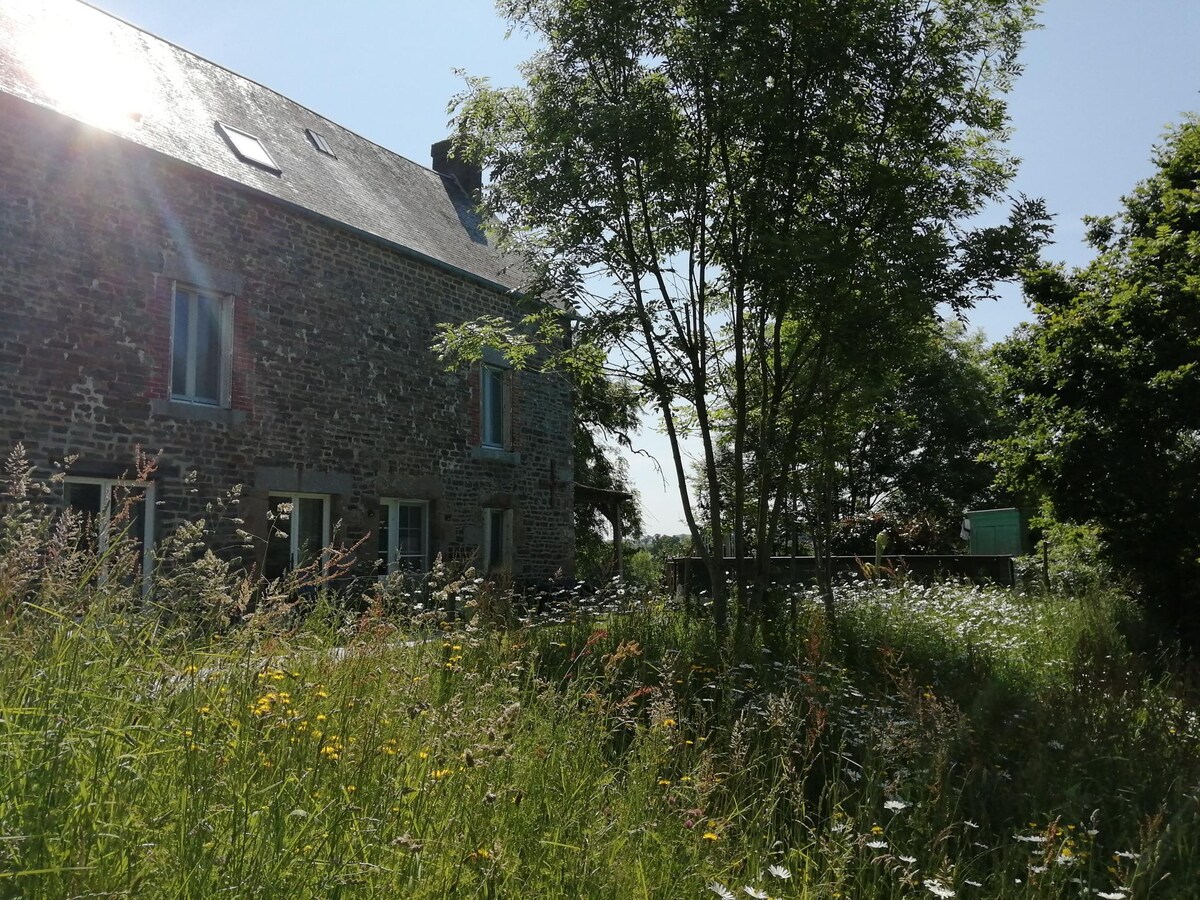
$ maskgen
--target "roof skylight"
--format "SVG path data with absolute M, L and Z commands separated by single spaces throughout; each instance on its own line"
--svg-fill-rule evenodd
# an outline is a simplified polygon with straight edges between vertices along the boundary
M 255 136 L 218 121 L 217 125 L 218 129 L 238 158 L 244 161 L 261 167 L 277 175 L 282 171 L 272 158 L 260 140 Z
M 310 140 L 318 151 L 326 155 L 336 158 L 331 146 L 325 136 L 311 129 L 306 128 L 305 131 Z

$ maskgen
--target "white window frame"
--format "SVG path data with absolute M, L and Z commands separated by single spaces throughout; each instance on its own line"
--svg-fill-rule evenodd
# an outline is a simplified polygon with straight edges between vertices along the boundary
M 261 139 L 254 135 L 217 120 L 217 126 L 223 137 L 238 158 L 243 161 L 262 168 L 276 175 L 281 175 L 281 168 L 277 165 Z
M 411 554 L 399 555 L 399 513 L 401 508 L 417 508 L 421 510 L 421 552 L 418 565 L 415 571 L 422 572 L 428 571 L 430 550 L 429 543 L 429 511 L 430 505 L 428 501 L 396 498 L 383 498 L 380 502 L 382 509 L 382 515 L 387 515 L 386 575 L 400 570 L 401 560 L 418 558 Z
M 484 507 L 483 512 L 483 542 L 481 550 L 482 569 L 485 576 L 501 569 L 512 569 L 512 510 L 507 508 L 493 507 Z M 501 560 L 491 559 L 491 550 L 496 517 L 499 518 L 502 531 L 501 542 Z
M 141 536 L 143 593 L 149 592 L 154 566 L 154 544 L 156 509 L 156 487 L 154 482 L 112 478 L 66 475 L 64 481 L 63 508 L 70 508 L 66 498 L 65 484 L 87 484 L 98 485 L 101 489 L 100 509 L 98 517 L 97 551 L 102 556 L 107 552 L 111 535 L 112 503 L 114 490 L 142 491 L 144 508 L 143 521 L 143 532 Z
M 507 449 L 510 442 L 511 431 L 510 424 L 510 399 L 511 388 L 508 369 L 485 363 L 481 365 L 480 386 L 480 440 L 481 446 L 493 449 Z M 499 402 L 500 433 L 498 437 L 489 434 L 488 429 L 493 417 L 489 413 L 489 409 Z M 497 375 L 500 386 L 500 398 L 496 398 L 495 380 L 492 375 Z
M 197 288 L 185 283 L 173 281 L 170 321 L 170 354 L 168 375 L 170 383 L 170 401 L 216 408 L 229 408 L 231 404 L 233 302 L 230 296 Z M 200 296 L 216 302 L 218 313 L 218 333 L 220 366 L 217 402 L 197 397 L 195 388 L 197 357 L 196 309 Z M 181 350 L 176 345 L 176 317 L 180 290 L 190 297 L 189 312 L 188 347 L 182 350 L 186 357 L 186 367 L 185 384 L 181 387 L 174 383 L 176 354 Z
M 318 499 L 323 501 L 321 546 L 322 552 L 322 568 L 327 561 L 324 549 L 331 543 L 331 517 L 332 495 L 320 493 L 298 492 L 279 492 L 271 491 L 268 497 L 269 510 L 274 513 L 282 503 L 289 503 L 291 507 L 287 531 L 289 539 L 289 564 L 292 571 L 300 567 L 300 536 L 297 524 L 299 513 L 299 499 Z

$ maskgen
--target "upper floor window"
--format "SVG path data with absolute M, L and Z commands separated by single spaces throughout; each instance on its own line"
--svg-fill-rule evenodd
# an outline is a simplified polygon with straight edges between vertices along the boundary
M 506 370 L 495 366 L 483 365 L 481 372 L 481 444 L 486 447 L 504 449 L 508 441 L 508 374 Z
M 275 162 L 260 139 L 251 134 L 218 121 L 217 128 L 235 154 L 242 160 L 260 167 L 276 175 L 281 175 L 281 169 Z
M 225 407 L 229 405 L 230 361 L 231 304 L 228 298 L 199 291 L 176 284 L 172 309 L 171 375 L 171 399 L 206 405 Z
M 385 498 L 381 503 L 377 529 L 380 572 L 389 574 L 399 571 L 424 572 L 428 567 L 428 502 Z
M 305 129 L 307 135 L 314 146 L 320 152 L 331 157 L 337 158 L 328 140 L 322 133 L 309 129 Z

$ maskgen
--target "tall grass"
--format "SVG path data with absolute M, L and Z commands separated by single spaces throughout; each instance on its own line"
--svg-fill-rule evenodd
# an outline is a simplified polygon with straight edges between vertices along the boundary
M 454 616 L 389 606 L 384 595 L 355 612 L 329 594 L 302 618 L 295 611 L 238 627 L 143 600 L 138 586 L 99 581 L 85 559 L 56 570 L 50 559 L 77 552 L 36 509 L 10 496 L 1 551 L 6 618 L 0 632 L 0 896 L 277 897 L 941 897 L 1194 897 L 1199 874 L 1200 727 L 1192 684 L 1169 660 L 1143 658 L 1129 649 L 1121 625 L 1137 615 L 1122 596 L 1097 588 L 1082 596 L 1028 596 L 956 585 L 864 584 L 840 589 L 840 635 L 828 634 L 818 600 L 801 592 L 795 629 L 766 646 L 721 644 L 708 625 L 647 597 L 621 614 L 578 611 L 522 624 L 518 605 L 465 577 L 445 579 L 442 589 L 469 595 Z M 177 591 L 212 567 L 179 559 L 170 574 Z

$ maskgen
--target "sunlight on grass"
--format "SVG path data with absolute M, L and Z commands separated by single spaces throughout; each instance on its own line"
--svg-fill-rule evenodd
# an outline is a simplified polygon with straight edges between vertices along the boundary
M 1200 871 L 1200 733 L 1193 680 L 1169 656 L 1133 652 L 1125 635 L 1138 612 L 1114 590 L 1068 597 L 948 584 L 858 583 L 839 589 L 840 633 L 828 633 L 819 599 L 802 591 L 782 599 L 788 614 L 766 647 L 746 635 L 720 642 L 708 624 L 655 597 L 634 597 L 618 585 L 596 597 L 565 587 L 534 602 L 492 590 L 467 573 L 443 573 L 418 593 L 375 593 L 356 599 L 326 593 L 234 623 L 197 607 L 189 579 L 210 579 L 212 560 L 180 555 L 169 584 L 187 605 L 143 604 L 139 587 L 104 581 L 33 508 L 9 503 L 0 552 L 0 896 L 555 897 L 1191 897 Z

